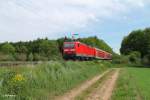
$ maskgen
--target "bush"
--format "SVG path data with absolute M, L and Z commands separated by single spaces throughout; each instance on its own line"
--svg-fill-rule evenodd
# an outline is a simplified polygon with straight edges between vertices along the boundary
M 13 55 L 11 54 L 5 54 L 1 52 L 0 53 L 0 61 L 14 61 L 15 59 Z
M 15 72 L 8 72 L 4 74 L 3 81 L 2 80 L 3 92 L 2 90 L 3 94 L 12 95 L 20 95 L 24 94 L 24 93 L 26 89 L 26 80 L 24 76 L 20 74 L 18 74 Z
M 19 53 L 15 54 L 15 57 L 17 61 L 26 61 L 27 59 L 27 55 L 23 53 Z
M 120 55 L 114 54 L 112 59 L 112 63 L 117 64 L 128 64 L 129 62 L 129 57 L 127 56 Z
M 135 51 L 133 52 L 132 52 L 128 55 L 127 56 L 114 54 L 113 57 L 113 58 L 112 62 L 118 64 L 132 64 L 141 65 L 141 56 L 140 52 Z
M 142 63 L 145 65 L 150 65 L 150 54 L 143 57 L 145 58 L 142 59 Z
M 15 51 L 15 47 L 14 49 L 13 45 L 10 45 L 12 44 L 5 42 L 7 43 L 2 44 L 1 49 L 0 47 L 1 52 L 5 53 L 6 54 L 13 54 Z
M 36 61 L 47 61 L 48 59 L 48 58 L 37 53 L 35 53 L 34 56 L 33 60 Z
M 129 57 L 129 61 L 132 63 L 136 64 L 140 64 L 141 62 L 141 53 L 136 51 L 134 51 L 130 53 Z
M 28 60 L 31 61 L 33 61 L 33 54 L 31 52 L 28 56 Z

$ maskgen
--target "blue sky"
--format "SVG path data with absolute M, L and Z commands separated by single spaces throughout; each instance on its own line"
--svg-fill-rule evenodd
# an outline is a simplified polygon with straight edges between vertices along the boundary
M 133 30 L 138 29 L 143 29 L 150 26 L 150 12 L 149 14 L 150 8 L 150 0 L 0 0 L 0 42 L 9 41 L 18 41 L 23 40 L 21 41 L 31 40 L 35 39 L 39 37 L 47 37 L 50 39 L 55 39 L 64 36 L 69 36 L 73 33 L 78 33 L 80 37 L 95 36 L 95 35 L 107 42 L 111 46 L 115 52 L 119 53 L 120 44 L 123 37 Z

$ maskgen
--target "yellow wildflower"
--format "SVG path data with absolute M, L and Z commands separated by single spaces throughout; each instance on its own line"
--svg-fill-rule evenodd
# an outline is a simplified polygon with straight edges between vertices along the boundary
M 16 74 L 14 78 L 12 79 L 15 81 L 22 81 L 26 79 L 20 74 Z

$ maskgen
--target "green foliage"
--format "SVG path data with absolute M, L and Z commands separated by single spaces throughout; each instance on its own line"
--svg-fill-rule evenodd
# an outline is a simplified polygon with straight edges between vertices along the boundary
M 142 59 L 142 63 L 147 66 L 150 65 L 150 54 L 147 55 L 143 57 L 145 58 Z
M 140 52 L 134 51 L 132 53 L 131 51 L 129 55 L 123 55 L 113 54 L 113 56 L 112 63 L 117 64 L 129 64 L 134 65 L 132 64 L 139 66 L 141 66 L 141 56 Z
M 16 53 L 15 55 L 15 59 L 18 61 L 26 61 L 27 59 L 27 55 L 23 53 Z
M 15 51 L 15 47 L 11 44 L 7 42 L 5 43 L 0 44 L 0 61 L 14 61 L 15 59 L 14 55 Z
M 23 92 L 27 91 L 25 90 L 26 88 L 25 84 L 26 86 L 26 81 L 23 75 L 19 74 L 18 74 L 15 72 L 8 72 L 3 75 L 3 77 L 4 75 L 2 84 L 3 92 L 2 90 L 3 94 L 12 95 L 22 95 L 23 93 Z
M 33 54 L 31 52 L 28 56 L 28 60 L 31 61 L 33 61 Z
M 61 52 L 59 51 L 58 42 L 55 40 L 49 40 L 46 38 L 44 39 L 39 39 L 32 41 L 27 42 L 23 42 L 19 41 L 21 42 L 11 43 L 4 43 L 0 44 L 0 60 L 3 61 L 10 61 L 15 60 L 20 61 L 33 60 L 38 61 L 43 60 L 41 61 L 45 60 L 44 61 L 56 59 L 60 59 L 61 57 Z M 33 53 L 32 55 L 30 54 Z
M 31 45 L 28 47 L 32 50 L 29 51 L 33 53 L 35 57 L 33 58 L 36 60 L 44 60 L 42 59 L 46 60 L 47 59 L 48 60 L 53 59 L 54 56 L 57 56 L 61 53 L 59 51 L 57 42 L 53 40 L 48 40 L 47 38 L 45 39 L 39 39 L 32 42 L 27 45 Z
M 140 52 L 134 51 L 132 52 L 131 52 L 129 56 L 129 60 L 131 63 L 140 64 L 141 60 L 141 56 Z
M 149 62 L 150 62 L 149 58 L 150 50 L 150 28 L 145 28 L 147 29 L 141 30 L 132 31 L 129 35 L 124 38 L 121 45 L 121 49 L 120 50 L 121 54 L 125 55 L 129 55 L 129 61 L 133 63 L 141 63 L 142 60 L 143 64 L 147 65 L 150 64 Z M 136 56 L 138 55 L 132 52 L 136 51 L 140 53 L 138 54 L 141 54 L 141 57 L 138 56 L 140 55 Z
M 113 54 L 112 63 L 117 64 L 128 64 L 129 62 L 129 58 L 130 57 L 121 55 L 115 54 Z
M 21 42 L 17 43 L 15 46 L 17 54 L 18 53 L 27 53 L 28 51 L 27 47 L 26 46 L 21 44 Z
M 12 54 L 16 51 L 15 50 L 14 46 L 7 42 L 5 43 L 3 43 L 0 48 L 0 51 L 6 54 Z
M 61 38 L 57 40 L 59 50 L 62 54 L 63 50 L 63 44 L 65 40 L 64 38 Z
M 48 59 L 48 58 L 40 54 L 36 53 L 34 53 L 33 56 L 34 56 L 33 59 L 35 61 L 47 61 Z
M 140 52 L 142 57 L 144 57 L 146 55 L 150 52 L 150 28 L 148 28 L 144 30 L 139 30 L 133 31 L 127 36 L 123 39 L 121 46 L 120 52 L 125 55 L 127 55 L 131 53 L 129 52 L 136 51 Z
M 0 61 L 15 61 L 15 57 L 11 54 L 6 54 L 2 52 L 0 52 Z
M 23 42 L 9 43 L 4 43 L 0 44 L 0 61 L 10 61 L 14 60 L 19 61 L 32 61 L 32 60 L 36 61 L 40 61 L 57 60 L 61 60 L 62 58 L 63 45 L 64 41 L 72 41 L 74 40 L 63 38 L 61 38 L 57 40 L 48 40 L 48 38 L 44 38 L 46 39 L 39 39 L 32 41 L 27 42 Z M 102 40 L 97 38 L 98 37 L 91 37 L 87 38 L 83 38 L 79 40 L 84 43 L 85 43 L 94 47 L 101 48 L 99 49 L 105 50 L 112 53 L 112 49 Z

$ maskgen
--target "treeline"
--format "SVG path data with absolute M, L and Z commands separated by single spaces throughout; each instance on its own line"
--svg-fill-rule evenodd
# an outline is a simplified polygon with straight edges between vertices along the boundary
M 136 30 L 131 32 L 128 36 L 124 37 L 124 38 L 122 42 L 120 51 L 122 55 L 127 56 L 129 57 L 129 61 L 132 62 L 137 63 L 141 63 L 145 65 L 150 65 L 150 28 L 147 28 L 143 30 Z
M 84 38 L 80 40 L 80 41 L 93 47 L 99 48 L 108 52 L 113 53 L 113 51 L 111 47 L 101 39 L 98 39 L 95 35 L 95 37 Z
M 53 59 L 58 59 L 60 55 L 57 42 L 54 40 L 49 40 L 47 38 L 43 39 L 38 39 L 33 41 L 25 42 L 20 42 L 22 41 L 14 43 L 10 42 L 10 43 L 7 42 L 0 44 L 0 60 L 3 61 L 38 61 L 40 60 L 45 61 Z
M 0 46 L 0 61 L 43 61 L 54 60 L 58 60 L 62 59 L 62 52 L 63 42 L 66 41 L 73 41 L 70 39 L 62 38 L 55 40 L 50 40 L 47 38 L 43 39 L 38 39 L 33 41 L 23 42 L 22 41 L 13 43 L 14 42 L 9 42 L 1 43 Z M 80 41 L 92 46 L 105 50 L 109 52 L 112 52 L 112 50 L 103 40 L 99 39 L 96 37 L 87 37 L 89 38 L 85 38 L 77 39 Z

